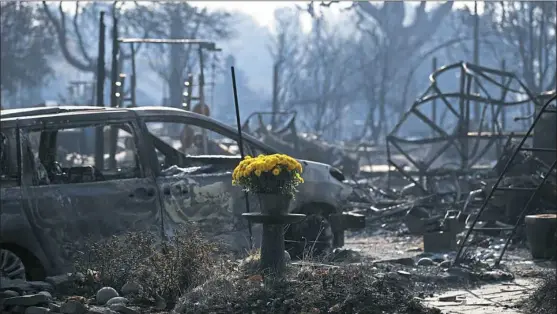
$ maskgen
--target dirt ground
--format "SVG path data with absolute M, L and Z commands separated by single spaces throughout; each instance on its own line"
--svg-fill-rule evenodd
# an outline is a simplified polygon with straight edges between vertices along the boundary
M 517 303 L 530 295 L 542 274 L 555 269 L 555 264 L 550 262 L 541 262 L 537 263 L 531 260 L 529 253 L 525 248 L 517 248 L 508 252 L 503 259 L 503 263 L 514 276 L 514 280 L 489 283 L 481 283 L 472 286 L 455 284 L 450 286 L 440 286 L 421 300 L 425 305 L 437 308 L 446 314 L 473 314 L 506 313 L 510 314 L 525 313 L 516 307 Z M 372 234 L 359 235 L 355 234 L 348 235 L 346 242 L 346 248 L 357 250 L 361 254 L 362 262 L 386 259 L 396 259 L 414 257 L 422 253 L 423 243 L 421 236 L 391 234 L 380 230 Z M 418 271 L 419 266 L 413 268 Z

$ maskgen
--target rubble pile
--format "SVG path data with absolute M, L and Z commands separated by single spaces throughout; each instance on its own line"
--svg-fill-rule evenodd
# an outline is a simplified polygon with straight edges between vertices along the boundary
M 317 264 L 304 264 L 304 266 L 290 265 L 287 277 L 284 281 L 276 282 L 270 281 L 257 274 L 238 273 L 234 276 L 222 277 L 207 283 L 186 294 L 174 310 L 178 313 L 265 313 L 396 313 L 440 313 L 439 310 L 425 308 L 410 291 L 411 284 L 409 273 L 402 271 L 387 271 L 386 267 L 362 266 L 340 266 Z

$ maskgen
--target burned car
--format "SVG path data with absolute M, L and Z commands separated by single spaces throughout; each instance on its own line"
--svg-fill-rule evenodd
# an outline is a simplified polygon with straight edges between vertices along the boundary
M 226 245 L 233 251 L 240 252 L 249 248 L 249 226 L 241 214 L 247 211 L 245 194 L 240 188 L 232 186 L 231 173 L 242 158 L 231 149 L 239 138 L 234 128 L 204 116 L 182 110 L 165 107 L 118 108 L 86 107 L 68 107 L 3 110 L 1 114 L 0 178 L 1 182 L 1 270 L 5 277 L 33 279 L 70 270 L 72 250 L 81 243 L 129 231 L 151 231 L 167 238 L 180 224 L 193 223 L 207 236 Z M 343 173 L 328 165 L 300 159 L 304 169 L 304 181 L 289 211 L 309 215 L 303 222 L 288 227 L 285 235 L 287 248 L 293 256 L 300 256 L 308 246 L 324 252 L 343 245 L 345 229 L 363 227 L 363 217 L 346 214 L 351 187 L 343 183 Z M 278 153 L 273 149 L 247 134 L 244 138 L 244 152 L 251 155 Z M 253 245 L 259 244 L 261 230 L 252 226 Z M 249 211 L 259 211 L 259 203 L 254 198 L 249 203 Z M 68 130 L 76 133 L 70 137 L 60 135 Z

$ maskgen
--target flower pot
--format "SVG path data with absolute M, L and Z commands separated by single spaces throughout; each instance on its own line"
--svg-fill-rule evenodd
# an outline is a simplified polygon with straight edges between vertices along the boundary
M 536 215 L 529 215 L 525 217 L 525 223 L 526 235 L 532 256 L 535 259 L 544 259 L 548 260 L 555 259 L 557 252 L 556 236 L 557 228 L 557 214 L 540 214 Z
M 257 196 L 259 201 L 261 213 L 266 214 L 272 216 L 276 216 L 283 215 L 288 213 L 289 206 L 293 196 L 280 194 L 270 193 L 258 193 Z

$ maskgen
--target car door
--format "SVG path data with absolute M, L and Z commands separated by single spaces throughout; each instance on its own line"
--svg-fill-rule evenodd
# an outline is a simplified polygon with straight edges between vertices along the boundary
M 93 241 L 127 231 L 151 231 L 161 234 L 160 201 L 156 184 L 148 162 L 144 155 L 145 150 L 138 134 L 137 122 L 132 119 L 115 119 L 109 115 L 99 115 L 98 119 L 91 121 L 90 117 L 84 120 L 74 117 L 68 122 L 58 123 L 50 121 L 47 126 L 40 129 L 28 129 L 27 138 L 40 138 L 39 143 L 34 144 L 30 140 L 27 149 L 33 157 L 29 166 L 34 175 L 29 191 L 29 197 L 33 203 L 30 216 L 39 233 L 44 236 L 50 257 L 60 263 L 67 262 L 77 247 L 82 247 L 86 242 Z M 82 143 L 69 145 L 62 141 L 58 141 L 60 133 L 68 129 L 77 132 L 89 133 L 88 139 L 95 143 Z M 104 154 L 110 150 L 105 140 L 110 130 L 115 130 L 118 150 L 113 154 Z M 102 150 L 103 161 L 97 160 L 86 151 L 92 146 Z M 88 132 L 92 128 L 98 132 Z
M 145 119 L 145 123 L 149 132 L 161 166 L 157 176 L 157 183 L 161 191 L 165 214 L 169 217 L 164 221 L 172 224 L 195 223 L 204 234 L 228 244 L 233 250 L 240 250 L 249 247 L 249 235 L 247 221 L 240 215 L 246 211 L 245 195 L 240 188 L 232 186 L 231 173 L 240 160 L 237 148 L 236 142 L 213 129 L 193 123 L 189 120 L 181 117 L 154 117 Z M 172 136 L 165 130 L 171 130 L 179 136 Z
M 38 278 L 43 274 L 41 270 L 27 268 L 23 274 L 22 268 L 17 267 L 17 260 L 13 259 L 10 255 L 14 254 L 20 258 L 25 258 L 21 254 L 24 250 L 29 252 L 43 263 L 47 261 L 37 238 L 33 233 L 30 225 L 27 219 L 26 212 L 27 203 L 25 197 L 24 199 L 21 160 L 21 131 L 16 127 L 9 127 L 9 123 L 3 122 L 2 129 L 0 133 L 0 238 L 2 254 L 0 258 L 0 271 L 5 276 L 9 278 L 21 278 L 22 275 L 26 275 L 28 280 Z

